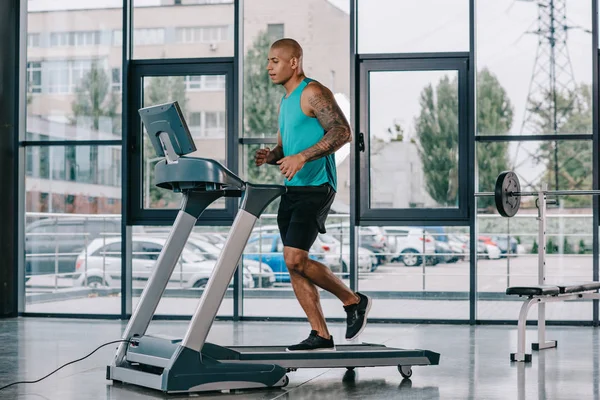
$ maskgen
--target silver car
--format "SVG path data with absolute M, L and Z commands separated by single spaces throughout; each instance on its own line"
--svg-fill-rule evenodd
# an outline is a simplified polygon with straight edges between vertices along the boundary
M 121 280 L 121 237 L 116 237 L 94 239 L 77 257 L 74 279 L 74 286 L 86 286 L 86 280 L 89 287 L 114 286 L 119 284 L 113 280 Z M 178 282 L 183 288 L 201 288 L 205 287 L 216 264 L 216 260 L 209 260 L 195 253 L 193 247 L 186 245 L 170 279 L 171 282 Z M 133 236 L 132 241 L 132 280 L 148 280 L 156 265 L 156 261 L 166 242 L 165 238 L 141 236 Z M 254 280 L 249 270 L 245 268 L 244 273 L 243 286 L 249 288 L 254 287 Z

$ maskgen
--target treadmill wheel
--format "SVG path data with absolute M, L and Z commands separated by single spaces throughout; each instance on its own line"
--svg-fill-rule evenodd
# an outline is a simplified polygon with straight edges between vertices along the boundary
M 289 383 L 289 377 L 286 375 L 285 374 L 284 381 L 282 387 L 286 387 Z
M 408 379 L 412 376 L 412 370 L 411 366 L 404 366 L 398 365 L 398 370 L 403 378 Z

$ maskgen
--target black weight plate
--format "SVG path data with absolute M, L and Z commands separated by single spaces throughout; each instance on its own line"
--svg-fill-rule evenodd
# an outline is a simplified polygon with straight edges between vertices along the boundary
M 511 171 L 505 171 L 500 173 L 497 179 L 495 187 L 495 202 L 498 212 L 505 217 L 513 217 L 518 211 L 520 207 L 520 196 L 513 196 L 512 193 L 521 191 L 519 179 L 515 173 Z

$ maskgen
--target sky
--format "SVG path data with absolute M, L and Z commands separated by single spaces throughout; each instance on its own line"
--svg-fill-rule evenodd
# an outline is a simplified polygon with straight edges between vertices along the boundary
M 358 0 L 358 53 L 389 52 L 452 52 L 469 50 L 468 26 L 469 22 L 468 0 Z M 478 0 L 477 5 L 477 69 L 486 67 L 495 74 L 506 91 L 514 108 L 514 121 L 511 133 L 520 134 L 529 86 L 533 70 L 538 38 L 534 35 L 525 33 L 536 28 L 538 13 L 537 3 L 533 1 L 507 0 Z M 414 134 L 414 119 L 420 111 L 419 99 L 422 88 L 429 84 L 435 85 L 444 74 L 440 72 L 385 72 L 374 78 L 371 93 L 371 135 L 387 138 L 387 128 L 396 122 L 401 124 L 408 139 Z M 592 83 L 591 34 L 578 29 L 569 30 L 568 45 L 575 81 L 579 83 Z M 121 7 L 123 0 L 28 0 L 29 11 L 65 9 Z M 571 26 L 583 26 L 591 31 L 591 5 L 589 0 L 567 0 L 567 23 Z M 516 166 L 524 160 L 537 144 L 525 144 L 511 150 Z M 327 0 L 343 11 L 349 12 L 349 0 Z M 159 5 L 161 0 L 134 0 L 134 6 Z M 533 177 L 544 168 L 540 167 L 536 171 L 529 163 L 520 167 Z M 522 150 L 530 146 L 529 152 Z

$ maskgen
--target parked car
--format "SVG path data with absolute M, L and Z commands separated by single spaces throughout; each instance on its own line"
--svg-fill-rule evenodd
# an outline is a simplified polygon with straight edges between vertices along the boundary
M 337 273 L 346 273 L 349 271 L 350 259 L 349 238 L 345 236 L 345 243 L 342 245 L 339 239 L 328 233 L 323 234 L 319 233 L 315 241 L 315 245 L 323 251 L 328 264 L 332 270 Z M 377 268 L 378 262 L 375 254 L 369 250 L 359 246 L 359 254 L 358 267 L 360 272 L 372 272 Z M 275 234 L 279 234 L 279 229 L 277 225 L 263 225 L 253 230 L 255 236 L 266 233 Z M 340 246 L 343 246 L 343 249 L 340 256 Z
M 496 242 L 491 239 L 490 237 L 486 236 L 480 236 L 478 239 L 479 243 L 482 243 L 485 247 L 485 255 L 486 253 L 488 259 L 499 259 L 501 256 L 501 251 Z
M 389 258 L 389 252 L 390 252 L 387 240 L 380 227 L 365 226 L 361 226 L 358 230 L 359 237 L 357 238 L 358 246 L 369 250 L 375 254 L 377 259 L 377 265 L 384 264 Z M 326 227 L 327 232 L 344 244 L 349 244 L 349 224 L 345 223 L 329 224 Z
M 243 260 L 243 265 L 251 272 L 254 282 L 254 287 L 266 288 L 271 286 L 275 281 L 275 274 L 268 264 L 253 260 Z M 193 251 L 209 260 L 217 261 L 221 253 L 222 249 L 204 240 L 204 236 L 192 234 L 188 240 L 188 245 L 195 250 Z
M 326 259 L 330 260 L 330 264 L 339 263 L 341 264 L 341 272 L 345 273 L 349 272 L 350 258 L 350 248 L 348 244 L 343 244 L 336 238 L 330 234 L 319 234 L 317 238 L 317 244 L 324 251 Z M 362 247 L 358 247 L 358 271 L 362 273 L 371 272 L 377 268 L 377 260 L 374 253 Z
M 120 280 L 122 260 L 121 253 L 121 236 L 102 239 L 95 239 L 77 258 L 74 276 L 74 286 L 82 286 L 87 285 L 91 287 L 110 286 L 117 286 L 115 280 Z M 183 250 L 179 262 L 170 278 L 171 282 L 180 282 L 185 288 L 202 288 L 206 286 L 216 264 L 215 260 L 208 260 L 195 253 L 193 247 L 186 245 Z M 158 257 L 166 242 L 165 238 L 134 236 L 132 240 L 132 279 L 139 280 L 148 280 L 154 270 Z M 254 287 L 254 281 L 250 271 L 244 268 L 244 287 Z
M 461 246 L 451 240 L 445 226 L 415 226 L 413 227 L 422 229 L 431 235 L 435 240 L 435 245 L 438 263 L 452 263 L 456 262 L 460 259 L 464 259 L 464 252 Z
M 508 254 L 509 248 L 509 239 L 508 235 L 492 235 L 491 240 L 497 245 L 500 250 L 502 255 L 505 256 Z M 510 252 L 511 256 L 518 255 L 518 242 L 514 237 L 510 237 Z
M 26 255 L 25 266 L 25 276 L 56 274 L 69 274 L 74 273 L 77 256 L 81 251 L 95 239 L 108 235 L 119 235 L 121 231 L 121 221 L 116 218 L 77 218 L 67 217 L 63 218 L 46 218 L 27 224 L 25 231 L 25 251 Z
M 434 237 L 426 231 L 421 228 L 397 226 L 391 226 L 384 229 L 390 243 L 393 243 L 393 252 L 392 261 L 400 261 L 406 266 L 417 266 L 421 265 L 424 253 L 426 264 L 432 265 L 437 264 L 438 260 L 436 253 L 436 241 Z
M 244 252 L 243 257 L 244 261 L 249 260 L 253 260 L 263 262 L 269 265 L 275 274 L 276 282 L 290 282 L 290 278 L 284 258 L 283 251 L 283 245 L 279 233 L 260 233 L 252 236 L 249 240 Z M 309 253 L 309 257 L 318 261 L 329 267 L 323 251 L 313 244 Z

